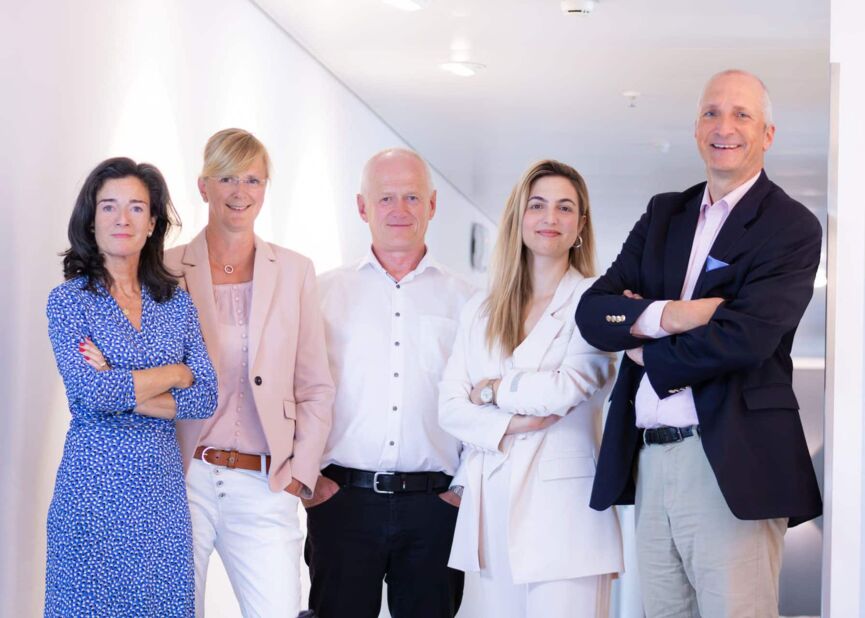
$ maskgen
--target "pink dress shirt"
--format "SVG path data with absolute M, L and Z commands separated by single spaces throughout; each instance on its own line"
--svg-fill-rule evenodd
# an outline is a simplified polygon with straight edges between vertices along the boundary
M 720 230 L 733 208 L 756 182 L 759 177 L 759 173 L 717 201 L 712 204 L 707 184 L 702 200 L 700 213 L 690 254 L 689 263 L 680 298 L 685 301 L 691 299 L 698 278 L 704 267 L 711 248 Z M 684 427 L 699 424 L 692 391 L 689 387 L 662 400 L 658 396 L 649 381 L 648 374 L 644 374 L 635 398 L 636 425 L 641 428 L 650 428 L 662 426 Z M 652 339 L 670 336 L 661 326 L 661 317 L 668 300 L 652 302 L 635 322 L 631 329 L 632 334 Z
M 249 320 L 252 297 L 253 281 L 243 283 L 212 285 L 220 332 L 217 374 L 218 378 L 218 404 L 216 412 L 206 423 L 201 433 L 200 444 L 217 448 L 251 454 L 268 454 L 269 450 L 255 404 L 248 376 L 248 362 Z

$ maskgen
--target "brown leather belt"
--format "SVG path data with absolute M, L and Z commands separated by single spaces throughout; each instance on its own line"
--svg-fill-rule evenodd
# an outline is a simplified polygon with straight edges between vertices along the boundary
M 222 466 L 231 469 L 236 468 L 253 471 L 261 471 L 262 461 L 261 455 L 241 453 L 235 450 L 223 450 L 212 447 L 198 446 L 194 453 L 194 457 L 212 465 Z M 271 461 L 271 455 L 265 455 L 265 472 L 269 472 Z

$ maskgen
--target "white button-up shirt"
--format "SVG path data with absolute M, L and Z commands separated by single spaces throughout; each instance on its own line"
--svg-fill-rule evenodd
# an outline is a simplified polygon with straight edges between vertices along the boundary
M 438 385 L 455 338 L 458 318 L 462 307 L 474 291 L 473 286 L 448 272 L 427 254 L 414 270 L 397 282 L 389 275 L 371 252 L 359 263 L 322 274 L 318 279 L 331 371 L 336 387 L 333 423 L 322 462 L 323 467 L 331 464 L 371 471 L 441 471 L 453 476 L 459 464 L 460 442 L 442 429 L 438 422 Z
M 680 298 L 684 300 L 691 300 L 698 278 L 705 266 L 709 252 L 721 228 L 735 206 L 759 178 L 759 173 L 717 201 L 712 204 L 707 185 L 702 200 L 700 213 L 689 259 L 689 263 Z M 661 400 L 648 380 L 648 374 L 644 374 L 635 397 L 636 426 L 643 428 L 650 428 L 662 426 L 684 427 L 699 424 L 692 389 L 688 387 Z M 656 301 L 648 306 L 634 324 L 630 331 L 635 335 L 651 338 L 658 338 L 670 335 L 661 326 L 661 316 L 667 301 Z

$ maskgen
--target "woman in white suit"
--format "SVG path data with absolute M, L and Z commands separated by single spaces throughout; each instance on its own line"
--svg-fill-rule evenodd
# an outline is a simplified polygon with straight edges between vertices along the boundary
M 464 307 L 455 346 L 441 382 L 439 414 L 442 426 L 465 443 L 461 466 L 454 483 L 465 483 L 449 566 L 466 571 L 480 571 L 480 591 L 484 617 L 507 618 L 607 617 L 612 574 L 622 571 L 621 535 L 614 511 L 596 512 L 588 508 L 600 436 L 601 410 L 613 381 L 615 357 L 589 346 L 575 327 L 574 314 L 582 293 L 591 285 L 594 272 L 594 243 L 587 188 L 578 172 L 565 164 L 548 160 L 537 163 L 524 174 L 510 196 L 499 229 L 489 291 L 476 296 Z

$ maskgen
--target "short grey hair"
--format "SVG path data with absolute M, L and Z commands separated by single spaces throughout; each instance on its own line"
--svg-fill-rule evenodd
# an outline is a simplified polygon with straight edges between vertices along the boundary
M 372 156 L 365 164 L 362 172 L 361 181 L 361 194 L 365 194 L 368 186 L 369 179 L 369 175 L 374 164 L 379 160 L 383 158 L 395 156 L 407 156 L 416 159 L 422 166 L 427 183 L 429 192 L 432 193 L 435 189 L 431 171 L 429 165 L 419 154 L 412 150 L 399 147 L 384 149 Z
M 763 81 L 754 74 L 744 70 L 738 69 L 727 69 L 713 75 L 706 83 L 698 99 L 698 118 L 700 113 L 703 96 L 708 85 L 713 81 L 718 78 L 730 75 L 737 75 L 749 77 L 755 80 L 761 86 L 762 94 L 762 111 L 764 116 L 764 120 L 767 126 L 774 125 L 773 116 L 773 107 L 768 89 Z

